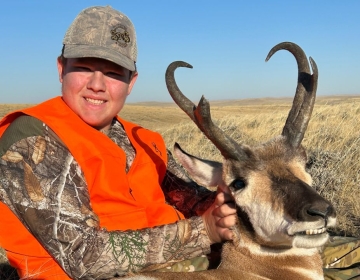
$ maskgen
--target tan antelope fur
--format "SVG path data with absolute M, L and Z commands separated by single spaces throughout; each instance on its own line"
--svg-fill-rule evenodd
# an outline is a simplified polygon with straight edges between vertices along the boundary
M 333 206 L 311 187 L 312 179 L 305 169 L 306 153 L 301 143 L 313 109 L 317 85 L 318 71 L 315 62 L 310 58 L 312 74 L 305 53 L 298 45 L 288 42 L 283 42 L 272 48 L 267 56 L 266 61 L 277 51 L 284 49 L 292 53 L 296 59 L 298 67 L 298 83 L 293 103 L 281 135 L 257 146 L 251 147 L 237 143 L 211 121 L 209 102 L 203 96 L 197 107 L 182 94 L 175 82 L 174 73 L 177 67 L 193 68 L 189 64 L 179 61 L 171 63 L 166 72 L 166 83 L 171 96 L 181 109 L 186 112 L 199 128 L 213 143 L 220 151 L 224 159 L 222 164 L 194 157 L 182 151 L 179 145 L 175 144 L 175 155 L 196 182 L 205 186 L 217 186 L 222 189 L 230 191 L 234 198 L 238 211 L 238 224 L 233 230 L 235 237 L 233 241 L 225 243 L 222 250 L 222 260 L 218 269 L 189 273 L 163 272 L 149 272 L 134 276 L 132 279 L 172 279 L 176 280 L 195 279 L 288 279 L 324 279 L 319 251 L 328 239 L 327 228 L 336 225 L 336 215 Z

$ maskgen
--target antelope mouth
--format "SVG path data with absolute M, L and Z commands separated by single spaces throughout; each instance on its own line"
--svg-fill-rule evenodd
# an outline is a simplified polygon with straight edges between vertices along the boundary
M 324 226 L 323 228 L 315 229 L 308 229 L 304 231 L 298 232 L 294 235 L 300 236 L 304 236 L 319 235 L 323 234 L 327 232 L 327 230 Z
M 322 228 L 310 229 L 296 232 L 293 236 L 293 247 L 302 248 L 314 248 L 322 246 L 326 243 L 329 237 L 329 235 L 326 227 L 320 227 Z

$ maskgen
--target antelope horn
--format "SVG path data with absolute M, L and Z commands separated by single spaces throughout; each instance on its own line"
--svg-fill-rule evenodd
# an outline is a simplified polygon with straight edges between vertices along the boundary
M 282 134 L 287 140 L 287 142 L 291 147 L 296 148 L 300 145 L 308 125 L 312 112 L 314 106 L 317 87 L 318 75 L 318 71 L 316 63 L 311 57 L 309 58 L 313 74 L 311 74 L 307 58 L 303 50 L 296 44 L 289 42 L 283 42 L 273 47 L 270 51 L 266 59 L 267 62 L 275 52 L 282 49 L 287 50 L 293 54 L 298 64 L 298 82 L 292 107 L 287 118 Z
M 191 64 L 181 61 L 174 61 L 168 67 L 165 76 L 166 83 L 169 93 L 175 102 L 193 121 L 205 135 L 218 149 L 225 158 L 230 159 L 245 160 L 249 157 L 236 142 L 224 134 L 224 132 L 217 126 L 213 122 L 211 118 L 209 102 L 202 96 L 197 107 L 196 105 L 185 96 L 177 86 L 174 75 L 176 68 L 183 67 L 192 68 Z

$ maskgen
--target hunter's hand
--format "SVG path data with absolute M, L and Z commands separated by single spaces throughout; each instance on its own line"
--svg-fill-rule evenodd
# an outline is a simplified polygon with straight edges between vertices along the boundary
M 223 241 L 230 240 L 234 237 L 231 229 L 236 223 L 236 210 L 234 202 L 232 197 L 228 194 L 223 192 L 219 192 L 216 197 L 215 201 L 211 206 L 202 216 L 208 235 L 212 243 L 218 243 Z

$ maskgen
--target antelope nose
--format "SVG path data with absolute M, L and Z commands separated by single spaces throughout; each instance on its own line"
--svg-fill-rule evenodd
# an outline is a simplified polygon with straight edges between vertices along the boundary
M 305 215 L 305 220 L 314 220 L 319 218 L 319 217 L 325 220 L 326 220 L 330 217 L 335 217 L 336 215 L 334 207 L 330 204 L 325 203 L 327 204 L 315 205 L 310 205 L 303 210 L 307 210 L 303 212 Z
M 334 208 L 330 205 L 332 204 L 324 203 L 319 203 L 321 204 L 309 205 L 304 207 L 301 215 L 304 221 L 314 221 L 320 218 L 326 220 L 330 217 L 334 217 L 336 214 Z
M 328 214 L 329 210 L 329 206 L 327 209 L 323 209 L 311 208 L 307 210 L 307 214 L 311 216 L 319 216 L 323 218 L 325 218 Z

